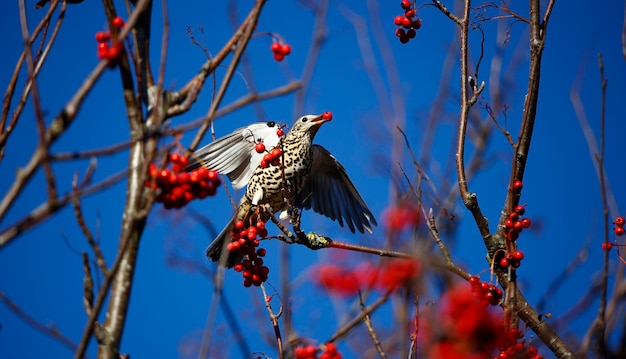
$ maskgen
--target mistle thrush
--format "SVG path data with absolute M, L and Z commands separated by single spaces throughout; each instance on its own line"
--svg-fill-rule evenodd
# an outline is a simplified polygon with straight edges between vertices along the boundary
M 230 241 L 230 234 L 234 227 L 235 221 L 241 220 L 247 225 L 256 223 L 258 220 L 267 221 L 270 215 L 264 211 L 269 205 L 272 213 L 289 210 L 289 206 L 301 209 L 311 209 L 332 219 L 338 221 L 341 226 L 347 225 L 351 232 L 371 232 L 371 226 L 377 224 L 374 217 L 348 176 L 343 166 L 322 146 L 312 144 L 313 139 L 321 125 L 331 119 L 321 115 L 307 115 L 299 118 L 285 136 L 279 137 L 276 132 L 280 128 L 275 122 L 262 122 L 238 129 L 200 149 L 191 156 L 188 170 L 203 166 L 228 176 L 234 188 L 239 189 L 247 185 L 246 191 L 240 202 L 233 218 L 206 250 L 206 255 L 214 261 L 218 261 L 222 258 L 228 258 L 225 263 L 228 267 L 232 267 L 237 259 L 232 255 L 226 255 L 226 246 Z M 273 165 L 261 164 L 264 154 L 254 150 L 258 143 L 262 143 L 266 149 L 280 148 L 283 156 Z

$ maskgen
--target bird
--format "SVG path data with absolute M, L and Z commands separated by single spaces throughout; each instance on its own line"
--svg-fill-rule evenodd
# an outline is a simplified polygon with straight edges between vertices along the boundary
M 201 166 L 227 176 L 235 190 L 247 187 L 231 220 L 207 248 L 206 255 L 213 261 L 231 267 L 241 259 L 241 254 L 228 253 L 226 247 L 231 241 L 230 236 L 237 221 L 242 221 L 248 225 L 261 221 L 266 222 L 271 215 L 259 209 L 269 207 L 273 215 L 278 212 L 287 213 L 293 207 L 300 209 L 311 209 L 336 221 L 342 226 L 346 225 L 353 234 L 355 231 L 372 233 L 372 229 L 377 223 L 372 213 L 347 174 L 345 169 L 329 151 L 320 145 L 313 144 L 313 139 L 322 125 L 332 119 L 330 111 L 319 115 L 305 115 L 297 119 L 286 134 L 281 126 L 273 121 L 259 122 L 240 128 L 225 136 L 218 139 L 194 152 L 190 157 L 190 162 L 185 170 L 190 171 Z M 278 155 L 269 159 L 268 154 L 275 154 L 278 148 Z

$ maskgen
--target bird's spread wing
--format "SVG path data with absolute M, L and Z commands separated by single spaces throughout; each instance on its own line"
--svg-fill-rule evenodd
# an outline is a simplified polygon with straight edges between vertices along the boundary
M 279 127 L 273 122 L 259 122 L 236 130 L 230 134 L 220 138 L 196 151 L 190 158 L 190 162 L 186 170 L 190 170 L 202 166 L 228 176 L 232 183 L 234 189 L 240 189 L 247 185 L 254 171 L 262 160 L 264 153 L 257 153 L 255 149 L 255 144 L 262 141 L 268 150 L 277 145 L 279 138 L 276 132 Z
M 339 222 L 342 227 L 345 223 L 353 233 L 357 230 L 362 233 L 367 232 L 372 232 L 372 226 L 377 224 L 376 220 L 348 176 L 343 166 L 324 148 L 318 145 L 312 145 L 313 159 L 312 170 L 307 182 L 298 199 L 298 206 L 315 211 Z

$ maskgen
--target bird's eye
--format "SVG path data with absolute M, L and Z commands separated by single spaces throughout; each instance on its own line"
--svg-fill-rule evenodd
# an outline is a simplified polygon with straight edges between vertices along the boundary
M 308 120 L 308 118 L 307 117 L 303 117 L 301 120 L 301 122 L 307 122 Z
M 275 122 L 273 121 L 269 121 L 268 123 L 267 121 L 267 126 L 269 127 L 273 127 L 275 126 Z

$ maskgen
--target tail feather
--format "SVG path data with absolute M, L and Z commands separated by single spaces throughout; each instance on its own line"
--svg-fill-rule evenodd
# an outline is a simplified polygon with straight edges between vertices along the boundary
M 234 226 L 235 216 L 234 216 L 220 233 L 210 244 L 206 250 L 206 256 L 214 262 L 218 262 L 219 265 L 225 266 L 228 268 L 232 268 L 237 261 L 237 256 L 228 250 L 227 245 L 231 242 L 230 233 Z

